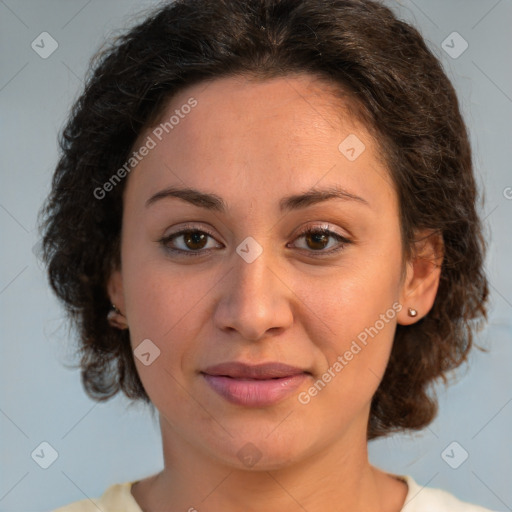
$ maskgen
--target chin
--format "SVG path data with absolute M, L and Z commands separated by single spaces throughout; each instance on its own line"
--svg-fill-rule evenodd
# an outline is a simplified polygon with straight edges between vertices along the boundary
M 258 471 L 268 471 L 286 468 L 300 460 L 305 454 L 307 447 L 300 436 L 291 433 L 287 436 L 276 437 L 272 439 L 261 430 L 253 435 L 241 436 L 225 439 L 223 443 L 215 445 L 212 450 L 217 458 L 222 460 L 226 465 L 239 470 Z

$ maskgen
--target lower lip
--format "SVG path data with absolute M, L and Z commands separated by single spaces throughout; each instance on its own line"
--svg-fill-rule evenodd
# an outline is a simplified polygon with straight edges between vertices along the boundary
M 297 389 L 310 375 L 303 373 L 295 375 L 276 379 L 258 380 L 247 380 L 222 376 L 217 376 L 206 374 L 202 374 L 209 386 L 228 401 L 234 404 L 251 407 L 264 407 L 277 403 Z

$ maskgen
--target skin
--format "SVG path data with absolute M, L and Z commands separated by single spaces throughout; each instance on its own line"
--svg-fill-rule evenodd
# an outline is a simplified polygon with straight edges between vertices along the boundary
M 184 89 L 168 103 L 161 117 L 165 121 L 192 96 L 199 102 L 136 167 L 128 177 L 124 197 L 120 269 L 113 273 L 108 283 L 109 296 L 123 314 L 134 350 L 143 339 L 149 339 L 160 349 L 160 356 L 148 367 L 135 358 L 140 378 L 159 414 L 165 466 L 161 472 L 134 484 L 132 494 L 143 510 L 254 511 L 400 511 L 407 492 L 406 483 L 369 465 L 366 436 L 370 404 L 387 364 L 397 324 L 415 323 L 431 309 L 436 294 L 441 270 L 431 262 L 437 245 L 424 242 L 413 260 L 403 263 L 397 196 L 376 142 L 333 95 L 326 83 L 306 74 L 255 82 L 242 77 L 219 79 Z M 312 374 L 300 388 L 277 404 L 255 409 L 229 403 L 208 386 L 199 372 L 207 366 L 233 360 L 253 363 L 277 361 L 307 369 Z M 307 405 L 299 403 L 297 394 L 307 390 L 350 346 L 360 332 L 373 324 L 396 302 L 404 307 Z M 167 253 L 161 238 L 180 229 L 185 222 L 214 233 L 205 246 L 213 250 L 195 258 Z M 278 209 L 281 197 L 331 185 L 340 186 L 368 202 L 333 199 L 284 213 Z M 226 213 L 214 212 L 177 198 L 164 198 L 146 207 L 147 198 L 169 186 L 191 187 L 220 196 L 228 204 Z M 325 249 L 297 233 L 303 227 L 317 228 L 324 225 L 352 241 L 337 252 L 322 258 L 314 255 L 338 246 L 335 238 L 326 238 Z M 237 254 L 236 247 L 249 235 L 263 248 L 262 254 L 249 264 Z M 356 134 L 366 149 L 351 162 L 337 148 L 349 134 Z M 260 458 L 253 467 L 246 466 L 236 453 L 249 442 Z M 178 236 L 173 246 L 191 251 L 201 246 Z M 154 127 L 142 132 L 134 148 L 141 146 Z M 419 310 L 416 318 L 407 315 L 408 306 Z

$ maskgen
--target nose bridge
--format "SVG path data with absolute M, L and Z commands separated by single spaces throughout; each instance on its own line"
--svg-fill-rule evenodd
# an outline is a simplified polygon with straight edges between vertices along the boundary
M 270 277 L 272 273 L 270 269 L 270 250 L 262 250 L 260 254 L 250 254 L 255 250 L 250 241 L 239 245 L 235 259 L 235 266 L 234 271 L 237 281 L 237 286 L 242 295 L 251 294 L 255 299 L 261 295 L 267 295 L 266 302 L 272 301 L 268 298 L 272 297 L 271 291 L 272 285 Z
M 231 292 L 240 308 L 247 308 L 252 314 L 256 313 L 252 309 L 258 309 L 261 313 L 263 306 L 270 309 L 276 298 L 274 287 L 274 282 L 275 277 L 271 270 L 271 258 L 270 249 L 261 250 L 260 255 L 254 252 L 258 249 L 254 246 L 254 242 L 249 241 L 239 245 L 235 259 L 233 272 L 234 286 Z
M 245 338 L 254 340 L 260 338 L 268 330 L 273 328 L 284 327 L 291 322 L 292 317 L 284 286 L 276 276 L 275 260 L 270 248 L 265 248 L 253 239 L 245 239 L 237 248 L 236 252 L 233 256 L 233 267 L 228 279 L 229 283 L 224 284 L 221 298 L 216 313 L 216 322 L 218 327 L 224 329 L 235 329 Z

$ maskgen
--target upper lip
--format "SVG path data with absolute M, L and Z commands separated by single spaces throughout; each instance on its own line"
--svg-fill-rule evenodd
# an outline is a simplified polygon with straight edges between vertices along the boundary
M 299 368 L 282 363 L 274 362 L 252 365 L 240 362 L 232 361 L 210 366 L 201 372 L 205 374 L 217 376 L 227 376 L 232 378 L 263 379 L 279 378 L 292 376 L 309 372 Z

